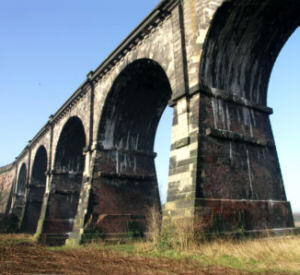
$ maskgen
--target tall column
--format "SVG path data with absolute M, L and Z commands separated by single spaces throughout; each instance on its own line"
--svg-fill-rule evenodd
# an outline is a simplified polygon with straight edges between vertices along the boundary
M 34 236 L 35 239 L 39 239 L 41 236 L 46 215 L 47 207 L 50 194 L 51 190 L 52 174 L 52 166 L 53 146 L 53 127 L 52 120 L 53 116 L 51 115 L 49 118 L 48 125 L 50 133 L 50 141 L 49 145 L 48 156 L 47 155 L 48 162 L 46 176 L 46 186 L 42 205 L 39 219 L 36 232 Z
M 72 233 L 69 238 L 66 242 L 66 245 L 75 245 L 80 244 L 83 232 L 84 234 L 85 218 L 87 213 L 90 196 L 90 192 L 92 187 L 92 179 L 94 163 L 95 154 L 96 154 L 95 146 L 93 146 L 84 152 L 85 158 L 85 165 L 83 177 L 83 181 L 81 187 L 80 196 L 77 209 L 76 215 L 74 219 L 73 229 Z
M 199 94 L 194 95 L 189 93 L 190 73 L 190 59 L 189 61 L 190 48 L 186 39 L 189 34 L 189 30 L 184 26 L 186 25 L 185 18 L 189 20 L 190 16 L 186 16 L 187 12 L 186 1 L 181 1 L 176 9 L 173 10 L 172 16 L 174 45 L 174 52 L 176 64 L 175 69 L 177 88 L 173 95 L 170 105 L 174 107 L 173 118 L 173 124 L 172 128 L 170 161 L 168 187 L 168 193 L 167 202 L 163 210 L 163 226 L 167 225 L 171 222 L 178 219 L 188 220 L 192 226 L 194 218 L 195 206 L 198 163 L 198 144 L 199 122 L 199 102 L 200 98 Z
M 94 85 L 91 79 L 92 79 L 94 72 L 92 71 L 86 76 L 89 82 L 90 88 L 90 105 L 89 133 L 88 144 L 83 153 L 85 156 L 85 162 L 84 167 L 83 178 L 77 210 L 76 215 L 74 219 L 73 229 L 71 234 L 69 238 L 66 242 L 67 245 L 73 245 L 80 244 L 84 230 L 86 214 L 87 214 L 89 204 L 91 188 L 92 188 L 92 178 L 94 166 L 94 160 L 95 158 L 97 145 L 93 143 L 94 117 L 94 100 L 95 94 Z
M 195 208 L 196 192 L 198 161 L 198 123 L 197 123 L 199 115 L 199 95 L 195 95 L 190 98 L 184 97 L 178 100 L 174 108 L 173 126 L 172 129 L 170 161 L 167 204 L 166 202 L 163 212 L 163 226 L 177 219 L 184 219 L 193 223 Z

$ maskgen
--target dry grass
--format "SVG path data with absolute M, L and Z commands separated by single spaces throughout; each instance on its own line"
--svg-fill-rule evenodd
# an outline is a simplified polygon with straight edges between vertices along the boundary
M 210 264 L 215 263 L 224 264 L 224 266 L 229 266 L 239 268 L 246 270 L 258 270 L 279 271 L 284 272 L 288 271 L 300 274 L 300 236 L 295 237 L 287 237 L 262 239 L 241 241 L 240 242 L 234 241 L 217 241 L 200 245 L 198 249 L 190 252 L 194 255 L 204 256 L 206 261 Z
M 165 255 L 177 258 L 184 258 L 184 257 L 198 261 L 203 265 L 214 265 L 233 268 L 238 270 L 258 272 L 258 273 L 281 274 L 300 274 L 300 236 L 285 236 L 287 237 L 266 238 L 262 239 L 237 241 L 231 240 L 218 240 L 211 242 L 205 242 L 198 245 L 193 245 L 189 248 L 182 250 L 177 249 L 171 250 L 160 251 L 150 243 L 136 243 L 136 251 L 149 253 L 153 255 Z
M 158 209 L 157 209 L 154 207 L 150 209 L 149 214 L 146 219 L 147 219 L 147 225 L 146 239 L 151 242 L 156 244 L 158 243 L 160 238 L 161 218 L 161 214 Z
M 161 223 L 161 215 L 156 209 L 152 209 L 148 212 L 151 214 L 147 217 L 147 224 L 148 226 L 146 235 L 148 241 L 151 241 L 151 245 L 157 247 L 161 249 L 174 249 L 182 251 L 189 250 L 195 247 L 195 236 L 199 240 L 203 240 L 204 236 L 203 231 L 203 225 L 201 221 L 194 222 L 191 220 L 184 218 L 180 218 L 169 220 L 170 221 L 164 224 L 161 230 L 159 230 Z M 194 229 L 198 232 L 197 236 L 194 235 Z M 145 245 L 141 242 L 140 246 L 142 247 Z
M 272 275 L 275 271 L 280 274 L 300 274 L 300 236 L 287 236 L 258 239 L 245 239 L 240 241 L 231 239 L 218 239 L 214 241 L 206 241 L 203 232 L 204 225 L 200 220 L 192 225 L 186 220 L 172 220 L 167 227 L 163 229 L 160 239 L 156 237 L 155 241 L 145 243 L 141 242 L 134 245 L 137 252 L 160 256 L 163 255 L 179 258 L 186 258 L 193 259 L 199 262 L 203 265 L 214 265 L 234 268 L 238 270 L 260 272 L 258 273 L 270 272 Z M 196 225 L 198 234 L 196 237 L 191 233 Z M 153 225 L 155 224 L 155 220 L 153 220 Z M 153 227 L 150 222 L 150 228 Z

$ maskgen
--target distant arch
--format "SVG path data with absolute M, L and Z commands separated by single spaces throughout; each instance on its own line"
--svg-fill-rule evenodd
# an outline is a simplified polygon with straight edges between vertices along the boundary
M 63 244 L 68 237 L 70 232 L 72 232 L 74 218 L 76 214 L 81 187 L 83 177 L 84 163 L 85 158 L 83 152 L 86 142 L 84 127 L 82 121 L 77 117 L 71 117 L 64 126 L 60 135 L 56 149 L 54 167 L 51 184 L 52 186 L 52 191 L 49 198 L 44 225 L 43 232 L 44 237 L 49 244 Z
M 68 172 L 83 172 L 84 160 L 82 153 L 83 153 L 83 149 L 86 143 L 85 133 L 83 124 L 80 118 L 74 116 L 69 119 L 64 126 L 61 132 L 58 143 L 56 149 L 54 166 L 56 170 Z
M 44 146 L 40 146 L 36 153 L 32 169 L 31 181 L 29 185 L 29 191 L 27 197 L 26 204 L 21 230 L 22 232 L 27 233 L 33 234 L 36 232 L 38 221 L 40 217 L 41 209 L 46 186 L 47 159 L 47 152 Z

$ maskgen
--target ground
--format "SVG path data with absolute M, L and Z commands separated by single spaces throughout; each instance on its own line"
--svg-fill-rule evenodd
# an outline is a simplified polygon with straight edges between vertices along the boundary
M 117 245 L 91 244 L 74 248 L 67 247 L 59 248 L 51 248 L 40 245 L 33 241 L 30 237 L 22 235 L 0 235 L 0 274 L 127 274 L 222 274 L 300 274 L 300 258 L 299 249 L 295 251 L 294 258 L 285 259 L 287 255 L 283 255 L 282 265 L 286 260 L 293 265 L 279 266 L 275 265 L 277 253 L 274 252 L 274 265 L 270 264 L 267 259 L 260 259 L 270 267 L 266 267 L 256 259 L 253 253 L 249 251 L 249 255 L 252 260 L 248 261 L 243 254 L 243 249 L 241 243 L 238 244 L 239 251 L 234 252 L 234 248 L 237 244 L 223 242 L 218 244 L 215 242 L 208 244 L 204 244 L 203 248 L 193 251 L 177 252 L 174 250 L 163 251 L 150 249 L 151 244 L 141 242 L 123 245 Z M 273 249 L 281 249 L 274 247 L 274 243 L 283 243 L 289 246 L 293 244 L 299 248 L 300 240 L 299 236 L 291 238 L 276 240 L 270 239 Z M 258 244 L 256 240 L 252 244 L 252 250 Z M 265 252 L 268 252 L 269 241 L 267 241 Z M 219 250 L 210 255 L 218 246 Z M 250 250 L 249 241 L 246 241 L 248 248 Z M 223 251 L 227 246 L 228 252 Z M 238 258 L 234 253 L 239 253 Z M 299 264 L 297 267 L 297 257 Z

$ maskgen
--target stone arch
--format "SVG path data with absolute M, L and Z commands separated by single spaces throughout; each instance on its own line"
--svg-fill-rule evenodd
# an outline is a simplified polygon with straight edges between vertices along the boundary
M 13 214 L 17 216 L 19 218 L 21 217 L 24 206 L 25 200 L 25 196 L 27 181 L 27 168 L 25 163 L 23 163 L 19 171 L 16 188 L 15 191 L 15 196 L 16 196 L 13 208 Z
M 77 117 L 71 117 L 64 126 L 61 132 L 55 153 L 54 168 L 51 179 L 51 192 L 49 198 L 43 229 L 42 240 L 49 244 L 63 244 L 68 237 L 73 227 L 73 221 L 76 214 L 83 177 L 84 165 L 84 149 L 86 142 L 84 127 L 81 120 Z
M 215 217 L 222 226 L 217 230 L 228 231 L 234 231 L 242 216 L 244 230 L 257 230 L 293 227 L 293 220 L 290 205 L 286 198 L 277 154 L 269 118 L 272 113 L 272 109 L 266 107 L 268 83 L 272 68 L 280 50 L 289 37 L 300 23 L 300 9 L 299 2 L 295 0 L 282 1 L 278 0 L 251 0 L 245 1 L 224 1 L 215 14 L 204 44 L 200 64 L 200 73 L 199 77 L 201 98 L 200 107 L 202 109 L 200 127 L 204 129 L 198 153 L 201 164 L 197 189 L 197 194 L 201 197 L 209 215 Z M 210 202 L 214 198 L 214 203 Z
M 142 235 L 145 228 L 145 217 L 152 206 L 160 209 L 160 204 L 154 160 L 156 155 L 153 151 L 155 133 L 161 116 L 171 97 L 172 91 L 167 77 L 161 66 L 155 61 L 148 59 L 139 59 L 127 65 L 116 78 L 106 99 L 101 115 L 97 138 L 97 152 L 95 160 L 93 179 L 93 188 L 87 220 L 91 217 L 97 229 L 107 237 L 126 234 L 128 230 Z
M 227 93 L 241 96 L 249 100 L 258 104 L 266 105 L 267 91 L 268 84 L 272 68 L 277 57 L 281 49 L 289 37 L 300 24 L 300 8 L 298 0 L 283 1 L 279 0 L 268 0 L 264 1 L 256 0 L 252 1 L 243 1 L 243 5 L 238 1 L 226 1 L 217 11 L 212 21 L 203 49 L 200 72 L 200 82 L 210 87 L 223 90 Z
M 27 197 L 26 204 L 21 230 L 22 232 L 27 233 L 33 234 L 36 232 L 38 221 L 40 217 L 43 200 L 46 187 L 46 182 L 47 162 L 48 164 L 47 157 L 47 152 L 44 146 L 42 144 L 36 152 L 33 164 L 29 189 Z

